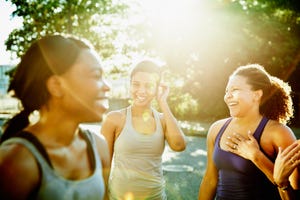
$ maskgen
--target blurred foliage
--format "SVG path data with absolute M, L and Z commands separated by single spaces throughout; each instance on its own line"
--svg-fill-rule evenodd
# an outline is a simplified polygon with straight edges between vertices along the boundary
M 273 75 L 290 82 L 292 87 L 295 91 L 294 96 L 299 98 L 299 90 L 296 91 L 298 83 L 289 79 L 298 71 L 300 58 L 300 19 L 299 6 L 297 1 L 285 1 L 249 0 L 231 1 L 204 1 L 185 1 L 176 11 L 177 16 L 186 16 L 179 21 L 177 18 L 166 19 L 160 18 L 158 24 L 151 23 L 151 28 L 145 28 L 152 33 L 148 34 L 149 38 L 145 39 L 144 47 L 157 52 L 166 62 L 173 73 L 185 81 L 180 91 L 175 94 L 179 96 L 189 94 L 197 101 L 198 106 L 196 109 L 198 113 L 197 117 L 199 120 L 208 119 L 214 120 L 228 115 L 228 111 L 223 101 L 223 97 L 228 77 L 233 70 L 239 66 L 251 63 L 258 63 L 262 65 Z M 190 2 L 188 14 L 185 7 Z M 186 117 L 190 117 L 190 112 L 186 112 Z M 294 115 L 299 117 L 299 112 Z M 177 99 L 174 96 L 170 99 Z M 299 104 L 294 106 L 299 107 Z
M 103 64 L 109 72 L 112 79 L 119 79 L 129 74 L 130 69 L 136 58 L 147 55 L 165 61 L 170 74 L 166 81 L 171 85 L 171 92 L 169 102 L 176 117 L 182 119 L 199 120 L 214 120 L 229 115 L 223 99 L 228 76 L 238 66 L 250 63 L 258 63 L 264 66 L 271 74 L 290 82 L 294 92 L 295 102 L 299 99 L 300 93 L 298 77 L 300 77 L 300 9 L 298 0 L 193 0 L 179 1 L 165 0 L 161 1 L 151 0 L 88 0 L 32 0 L 28 1 L 18 0 L 10 0 L 17 8 L 13 15 L 24 19 L 23 27 L 12 32 L 6 42 L 7 49 L 21 56 L 32 41 L 46 34 L 59 32 L 72 34 L 86 38 L 92 42 L 103 58 Z M 296 114 L 296 122 L 300 123 L 299 110 Z M 149 7 L 156 3 L 158 6 L 149 11 Z M 294 107 L 299 109 L 299 102 Z
M 126 14 L 127 5 L 121 1 L 103 0 L 42 0 L 32 0 L 28 1 L 20 0 L 10 0 L 16 6 L 16 10 L 11 15 L 23 18 L 23 25 L 20 29 L 16 29 L 11 33 L 6 41 L 7 50 L 14 52 L 19 56 L 22 55 L 33 41 L 45 35 L 50 34 L 59 33 L 70 34 L 87 39 L 92 42 L 97 51 L 101 54 L 104 59 L 116 53 L 117 49 L 113 43 L 118 36 L 120 34 L 124 31 L 121 25 L 121 20 Z

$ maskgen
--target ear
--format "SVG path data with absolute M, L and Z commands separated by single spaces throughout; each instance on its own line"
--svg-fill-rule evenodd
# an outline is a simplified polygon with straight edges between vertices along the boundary
M 259 101 L 259 99 L 260 101 L 263 95 L 263 91 L 260 89 L 261 90 L 256 90 L 254 94 L 255 96 L 254 95 L 255 100 Z
M 52 75 L 54 76 L 49 77 L 46 84 L 47 84 L 47 88 L 48 90 L 51 95 L 51 96 L 58 97 L 58 98 L 62 97 L 64 93 L 63 94 L 63 90 L 62 88 L 60 79 L 56 75 Z

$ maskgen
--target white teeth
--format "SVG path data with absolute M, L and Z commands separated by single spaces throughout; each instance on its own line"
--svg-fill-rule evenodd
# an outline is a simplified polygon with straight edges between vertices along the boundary
M 144 101 L 146 98 L 145 97 L 137 96 L 137 99 L 140 101 Z
M 100 102 L 98 103 L 102 104 L 105 108 L 109 108 L 109 103 L 108 99 L 103 99 L 98 101 Z

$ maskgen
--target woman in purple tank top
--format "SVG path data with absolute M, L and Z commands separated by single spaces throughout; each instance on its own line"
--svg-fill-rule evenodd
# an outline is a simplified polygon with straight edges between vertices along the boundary
M 229 78 L 224 96 L 224 100 L 229 109 L 230 118 L 220 120 L 212 124 L 209 130 L 207 138 L 207 167 L 199 189 L 199 200 L 211 200 L 216 198 L 218 200 L 251 200 L 280 199 L 280 195 L 288 189 L 297 189 L 296 180 L 297 173 L 291 175 L 290 183 L 291 187 L 287 187 L 274 182 L 273 175 L 274 162 L 278 152 L 279 147 L 285 148 L 291 144 L 296 140 L 294 133 L 285 125 L 293 114 L 292 102 L 290 94 L 291 90 L 288 84 L 279 79 L 268 74 L 263 67 L 257 64 L 252 64 L 237 68 Z

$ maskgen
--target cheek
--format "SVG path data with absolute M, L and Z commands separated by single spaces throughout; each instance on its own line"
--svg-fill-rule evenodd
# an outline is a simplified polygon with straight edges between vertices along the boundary
M 129 93 L 132 94 L 136 92 L 136 89 L 134 87 L 130 87 L 129 89 Z
M 97 85 L 97 83 L 93 83 L 89 81 L 85 81 L 87 82 L 82 82 L 80 83 L 78 82 L 72 85 L 72 86 L 69 90 L 69 92 L 72 96 L 78 100 L 83 102 L 88 101 L 96 96 L 99 90 L 100 86 L 101 85 Z
M 84 92 L 97 93 L 102 89 L 107 86 L 103 81 L 92 80 L 88 80 L 84 82 L 81 82 L 83 83 L 76 85 Z
M 245 96 L 241 96 L 240 99 L 246 104 L 252 106 L 254 102 L 254 99 L 250 96 L 243 95 Z
M 109 85 L 104 81 L 102 80 L 98 80 L 100 81 L 95 81 L 97 82 L 93 85 L 97 86 L 98 90 L 99 89 L 103 88 Z

